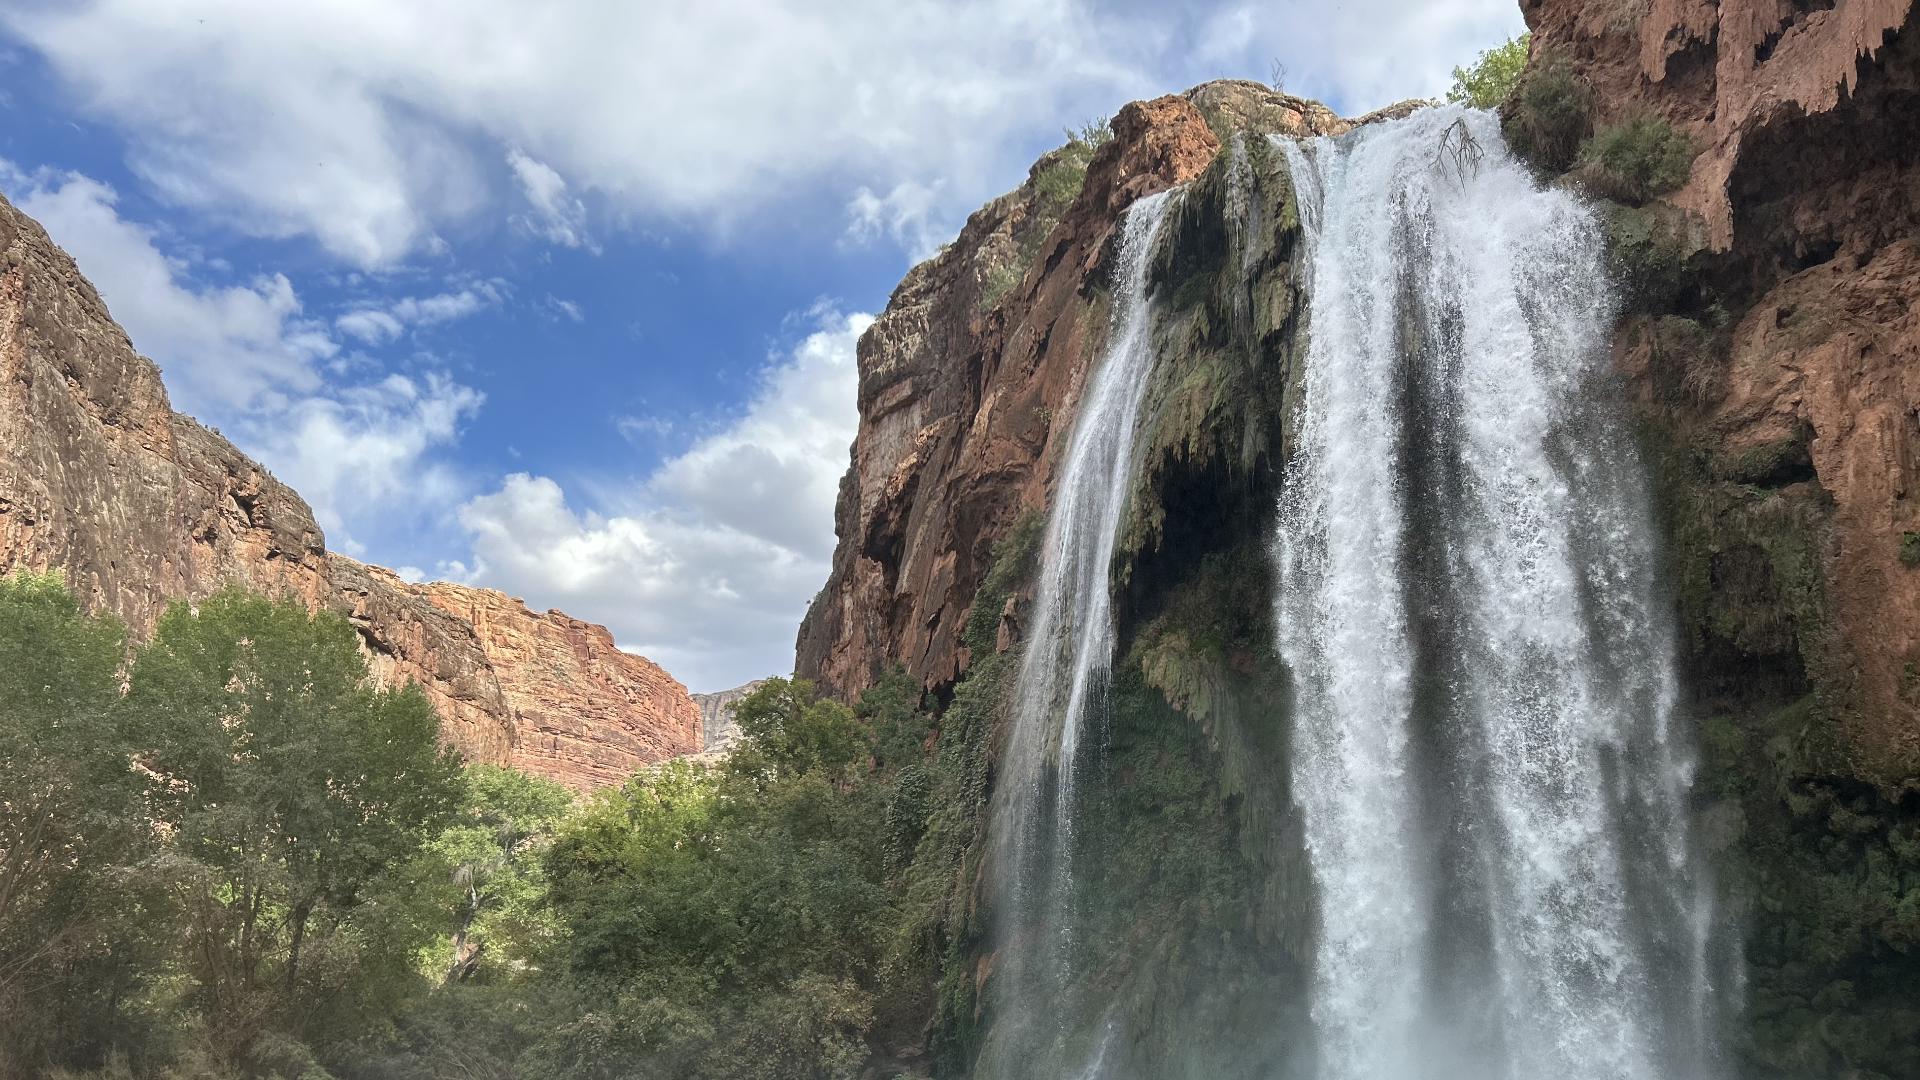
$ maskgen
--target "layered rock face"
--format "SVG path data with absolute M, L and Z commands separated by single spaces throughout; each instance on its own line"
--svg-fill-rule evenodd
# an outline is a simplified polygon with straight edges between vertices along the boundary
M 578 790 L 623 783 L 643 766 L 701 749 L 701 711 L 684 686 L 647 658 L 619 650 L 607 628 L 575 619 L 557 610 L 533 613 L 521 601 L 496 591 L 439 582 L 405 588 L 471 628 L 514 720 L 516 740 L 508 763 L 522 770 L 554 779 Z
M 553 612 L 538 614 L 497 593 L 451 585 L 412 586 L 388 572 L 327 551 L 323 534 L 305 501 L 220 436 L 172 410 L 157 368 L 135 350 L 90 284 L 39 226 L 0 198 L 0 570 L 61 568 L 83 603 L 116 614 L 138 634 L 149 633 L 169 601 L 198 598 L 233 584 L 339 611 L 359 630 L 377 678 L 418 682 L 441 713 L 446 738 L 470 760 L 515 765 L 582 789 L 625 780 L 638 766 L 699 749 L 699 712 L 684 688 L 646 659 L 619 652 L 606 630 Z
M 1339 133 L 1352 125 L 1321 105 L 1239 81 L 1209 83 L 1183 94 L 1125 106 L 1112 122 L 1113 139 L 1076 161 L 1074 146 L 1041 158 L 1021 187 L 975 212 L 951 247 L 910 271 L 858 346 L 860 427 L 836 508 L 837 547 L 831 576 L 800 628 L 796 672 L 850 697 L 896 662 L 932 686 L 951 684 L 969 663 L 960 633 L 994 545 L 1024 511 L 1045 506 L 1059 449 L 1070 436 L 1077 399 L 1107 331 L 1109 271 L 1116 226 L 1135 199 L 1196 178 L 1214 159 L 1224 134 L 1241 129 L 1302 135 Z

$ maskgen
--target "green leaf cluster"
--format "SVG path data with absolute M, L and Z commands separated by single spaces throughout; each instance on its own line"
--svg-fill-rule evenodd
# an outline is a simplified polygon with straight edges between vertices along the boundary
M 436 715 L 418 689 L 376 689 L 346 620 L 232 590 L 167 611 L 150 642 L 128 657 L 125 633 L 111 620 L 87 616 L 56 577 L 17 575 L 0 581 L 0 1005 L 0 1074 L 32 1077 L 60 1068 L 196 1068 L 214 1075 L 302 1075 L 320 1070 L 315 1051 L 377 1023 L 417 985 L 416 953 L 440 928 L 438 898 L 421 876 L 423 847 L 447 819 L 461 793 L 458 763 L 438 744 Z
M 1447 102 L 1485 109 L 1497 108 L 1509 99 L 1518 85 L 1527 63 L 1531 41 L 1531 33 L 1524 33 L 1496 47 L 1483 51 L 1471 66 L 1453 68 L 1453 83 L 1446 96 Z

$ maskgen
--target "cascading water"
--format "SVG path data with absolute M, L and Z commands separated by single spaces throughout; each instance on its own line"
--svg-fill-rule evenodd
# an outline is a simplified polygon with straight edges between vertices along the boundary
M 1082 766 L 1082 742 L 1112 663 L 1114 638 L 1110 568 L 1133 471 L 1135 434 L 1154 359 L 1148 280 L 1149 256 L 1173 195 L 1167 191 L 1140 199 L 1127 213 L 1119 245 L 1110 343 L 1083 392 L 1075 426 L 1063 460 L 1042 553 L 1031 624 L 1015 694 L 1002 791 L 1004 801 L 994 815 L 1000 896 L 997 908 L 1003 940 L 1014 942 L 1002 986 L 1005 1075 L 1033 1076 L 1034 1054 L 1057 1053 L 1058 1025 L 1073 1013 L 1063 996 L 1070 992 L 1074 894 L 1071 874 L 1076 770 Z M 993 1075 L 995 1066 L 983 1061 L 981 1075 Z
M 1568 193 L 1540 189 L 1506 151 L 1491 115 L 1438 107 L 1332 139 L 1280 142 L 1295 175 L 1310 254 L 1308 348 L 1294 445 L 1284 479 L 1277 551 L 1279 649 L 1294 679 L 1292 776 L 1317 893 L 1319 935 L 1312 990 L 1319 1079 L 1688 1080 L 1713 1076 L 1709 910 L 1687 821 L 1690 756 L 1671 726 L 1676 680 L 1643 476 L 1606 374 L 1611 308 L 1601 233 L 1593 214 Z

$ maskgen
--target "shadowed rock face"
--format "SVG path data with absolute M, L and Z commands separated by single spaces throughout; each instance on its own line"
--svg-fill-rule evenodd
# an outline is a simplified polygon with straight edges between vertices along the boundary
M 520 766 L 580 789 L 624 781 L 639 766 L 699 749 L 699 712 L 683 687 L 647 659 L 620 652 L 605 629 L 552 612 L 537 614 L 498 593 L 444 584 L 412 586 L 385 570 L 329 553 L 308 504 L 216 433 L 172 410 L 157 367 L 139 355 L 72 261 L 35 222 L 0 198 L 0 570 L 60 568 L 88 607 L 114 613 L 140 635 L 148 634 L 170 601 L 203 597 L 231 583 L 340 611 L 357 627 L 377 678 L 390 684 L 409 679 L 420 684 L 441 714 L 445 738 L 471 760 Z
M 1814 683 L 1840 700 L 1848 752 L 1872 772 L 1899 774 L 1920 758 L 1920 575 L 1908 537 L 1920 531 L 1916 462 L 1920 447 L 1920 204 L 1920 16 L 1911 0 L 1843 0 L 1839 4 L 1756 0 L 1654 0 L 1648 5 L 1601 5 L 1535 0 L 1525 5 L 1537 52 L 1564 55 L 1592 90 L 1596 125 L 1651 109 L 1691 136 L 1699 152 L 1686 185 L 1668 198 L 1686 269 L 1724 308 L 1712 313 L 1686 289 L 1668 308 L 1702 323 L 1728 319 L 1703 363 L 1661 343 L 1656 312 L 1623 326 L 1619 354 L 1647 402 L 1661 398 L 1661 386 L 1687 383 L 1686 401 L 1661 405 L 1681 432 L 1729 464 L 1796 443 L 1800 470 L 1756 479 L 1777 487 L 1808 483 L 1831 503 L 1820 568 L 1835 649 L 1804 649 Z
M 1113 138 L 1092 154 L 1077 194 L 1062 206 L 1048 203 L 1063 152 L 1041 158 L 1025 184 L 974 213 L 952 246 L 910 271 L 859 345 L 860 425 L 835 513 L 839 541 L 831 577 L 808 613 L 799 633 L 796 672 L 850 698 L 895 662 L 933 686 L 950 685 L 970 662 L 959 635 L 987 565 L 987 552 L 1025 510 L 1044 507 L 1086 377 L 1107 333 L 1110 268 L 1115 227 L 1134 200 L 1199 176 L 1221 147 L 1220 133 L 1245 130 L 1306 134 L 1334 134 L 1352 126 L 1321 105 L 1242 81 L 1226 81 L 1123 108 L 1112 122 Z

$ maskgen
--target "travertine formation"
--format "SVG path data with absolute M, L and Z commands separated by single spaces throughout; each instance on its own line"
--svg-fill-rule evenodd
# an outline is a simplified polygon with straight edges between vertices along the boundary
M 1612 19 L 1596 5 L 1539 0 L 1525 6 L 1537 50 L 1565 55 L 1592 91 L 1596 124 L 1651 109 L 1691 135 L 1700 149 L 1688 184 L 1668 198 L 1698 246 L 1689 270 L 1738 301 L 1719 364 L 1693 387 L 1694 402 L 1678 414 L 1727 460 L 1798 441 L 1833 511 L 1822 573 L 1842 650 L 1826 680 L 1847 688 L 1852 746 L 1861 757 L 1886 762 L 1920 762 L 1920 514 L 1920 316 L 1920 41 L 1920 14 L 1911 0 L 1843 0 L 1836 4 L 1779 0 L 1659 0 Z M 1654 331 L 1629 323 L 1621 335 L 1622 362 L 1649 396 L 1663 374 Z
M 1734 190 L 1749 150 L 1786 126 L 1842 108 L 1861 92 L 1863 78 L 1873 77 L 1880 51 L 1911 16 L 1914 0 L 1826 0 L 1617 0 L 1604 4 L 1529 0 L 1522 5 L 1539 49 L 1557 49 L 1570 56 L 1594 90 L 1601 123 L 1638 111 L 1652 108 L 1695 136 L 1703 150 L 1687 186 L 1670 201 L 1700 217 L 1712 248 L 1733 246 L 1739 192 Z
M 830 579 L 810 610 L 799 634 L 797 672 L 849 697 L 871 683 L 887 664 L 899 663 L 931 685 L 952 683 L 969 662 L 959 636 L 994 543 L 1025 510 L 1045 506 L 1059 446 L 1067 440 L 1083 383 L 1106 333 L 1108 271 L 1116 225 L 1133 200 L 1198 176 L 1221 147 L 1215 128 L 1326 135 L 1352 126 L 1321 105 L 1235 80 L 1124 107 L 1112 122 L 1113 137 L 1094 153 L 1078 196 L 1065 208 L 1048 207 L 1045 183 L 1061 152 L 1040 159 L 1025 185 L 976 211 L 951 247 L 910 271 L 858 348 L 860 426 L 835 513 L 839 542 Z
M 412 586 L 389 572 L 326 551 L 323 534 L 304 500 L 217 434 L 172 410 L 157 367 L 140 355 L 68 256 L 31 220 L 0 198 L 0 570 L 60 567 L 84 603 L 120 616 L 137 634 L 149 632 L 167 604 L 236 584 L 340 611 L 356 626 L 379 679 L 417 681 L 441 712 L 446 738 L 471 760 L 513 764 L 581 789 L 623 781 L 642 765 L 699 749 L 699 712 L 684 688 L 649 660 L 618 651 L 607 630 L 552 612 L 537 614 L 497 593 L 444 584 Z

